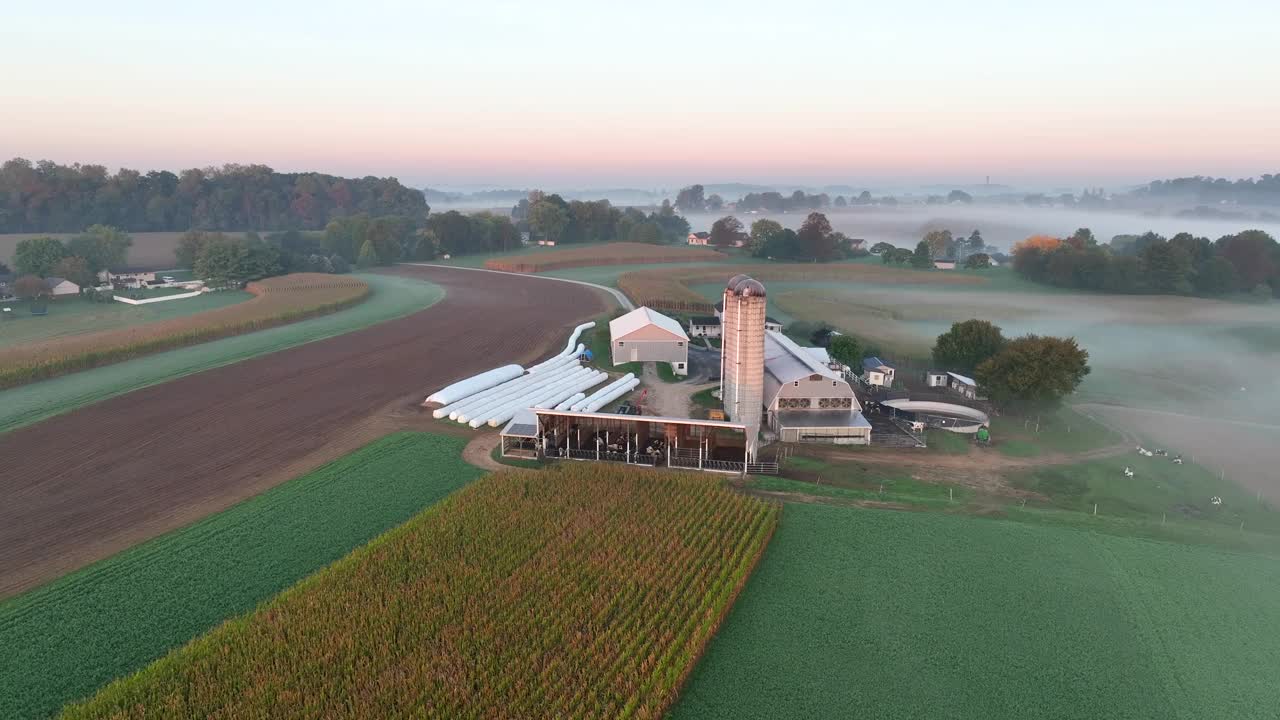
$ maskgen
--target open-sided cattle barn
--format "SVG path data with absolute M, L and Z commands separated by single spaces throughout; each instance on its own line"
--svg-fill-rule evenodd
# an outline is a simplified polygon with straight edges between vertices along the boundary
M 533 408 L 528 416 L 519 416 L 503 430 L 502 445 L 504 455 L 511 457 L 534 457 L 621 462 L 658 467 L 671 467 L 739 473 L 746 472 L 771 472 L 770 464 L 748 463 L 746 429 L 743 423 L 657 416 L 643 416 Z

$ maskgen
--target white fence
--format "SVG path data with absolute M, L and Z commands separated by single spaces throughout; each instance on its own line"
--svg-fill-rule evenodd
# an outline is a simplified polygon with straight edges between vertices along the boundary
M 203 291 L 196 291 L 186 293 L 176 294 L 138 300 L 117 295 L 113 295 L 113 299 L 120 302 L 133 305 L 141 305 L 195 297 L 203 294 Z

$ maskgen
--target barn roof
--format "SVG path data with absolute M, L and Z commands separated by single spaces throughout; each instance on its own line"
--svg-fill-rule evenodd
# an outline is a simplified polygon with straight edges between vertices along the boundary
M 808 349 L 801 347 L 784 335 L 775 331 L 766 331 L 764 347 L 765 363 L 764 384 L 765 400 L 767 405 L 771 405 L 783 385 L 805 379 L 816 374 L 830 379 L 844 381 L 841 377 L 816 358 Z
M 953 372 L 948 372 L 947 375 L 958 380 L 964 384 L 976 387 L 976 381 L 970 377 Z
M 869 357 L 863 359 L 862 366 L 864 370 L 876 370 L 883 366 L 892 369 L 892 366 L 877 357 Z
M 624 337 L 648 325 L 654 325 L 676 336 L 677 338 L 687 340 L 688 336 L 680 323 L 673 319 L 644 306 L 610 321 L 610 334 L 613 339 Z
M 720 325 L 720 320 L 713 316 L 692 316 L 690 319 L 690 325 Z

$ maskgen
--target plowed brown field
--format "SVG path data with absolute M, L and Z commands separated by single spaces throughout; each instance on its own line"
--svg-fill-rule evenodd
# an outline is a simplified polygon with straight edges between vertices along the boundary
M 395 425 L 387 414 L 414 417 L 405 411 L 433 389 L 479 371 L 506 363 L 531 361 L 563 345 L 569 328 L 606 310 L 603 295 L 587 287 L 530 277 L 426 267 L 398 267 L 387 272 L 429 280 L 446 288 L 446 298 L 422 312 L 349 333 L 136 391 L 0 436 L 0 597 L 8 596 L 222 509 L 344 453 Z
M 510 272 L 535 273 L 559 269 L 611 265 L 662 263 L 676 263 L 726 260 L 727 256 L 713 248 L 693 246 L 660 246 L 642 243 L 619 242 L 583 247 L 569 247 L 552 250 L 538 250 L 511 257 L 489 259 L 484 264 L 485 268 Z

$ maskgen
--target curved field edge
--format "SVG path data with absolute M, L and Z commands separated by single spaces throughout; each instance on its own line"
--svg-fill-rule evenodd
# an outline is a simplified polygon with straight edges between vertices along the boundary
M 164 351 L 273 327 L 334 312 L 355 304 L 366 298 L 370 291 L 368 285 L 359 279 L 327 275 L 303 274 L 273 278 L 248 284 L 247 288 L 255 297 L 248 302 L 176 319 L 60 339 L 0 351 L 0 390 Z M 294 308 L 289 306 L 298 293 L 319 295 Z M 280 307 L 271 307 L 278 299 Z
M 430 307 L 444 297 L 444 288 L 423 280 L 376 274 L 358 274 L 359 278 L 369 285 L 371 292 L 362 302 L 334 313 L 264 330 L 226 338 L 89 370 L 0 392 L 0 433 L 7 432 L 74 409 L 135 390 L 247 359 L 354 331 Z
M 1274 670 L 1280 666 L 1280 596 L 1271 590 L 1280 582 L 1280 558 L 1269 554 L 1240 552 L 1000 520 L 791 503 L 760 565 L 694 674 L 671 716 L 674 720 L 796 717 L 963 718 L 1272 718 L 1280 698 Z
M 64 717 L 116 717 L 295 716 L 323 706 L 365 716 L 661 717 L 756 563 L 777 522 L 780 507 L 732 492 L 718 477 L 568 462 L 543 471 L 505 471 L 479 480 L 243 617 L 232 620 L 131 677 L 115 682 L 84 703 L 66 708 Z
M 463 439 L 424 433 L 397 433 L 382 438 L 342 458 L 187 527 L 162 536 L 0 604 L 0 701 L 0 718 L 46 717 L 116 678 L 130 674 L 230 617 L 243 613 L 481 475 L 461 460 Z

